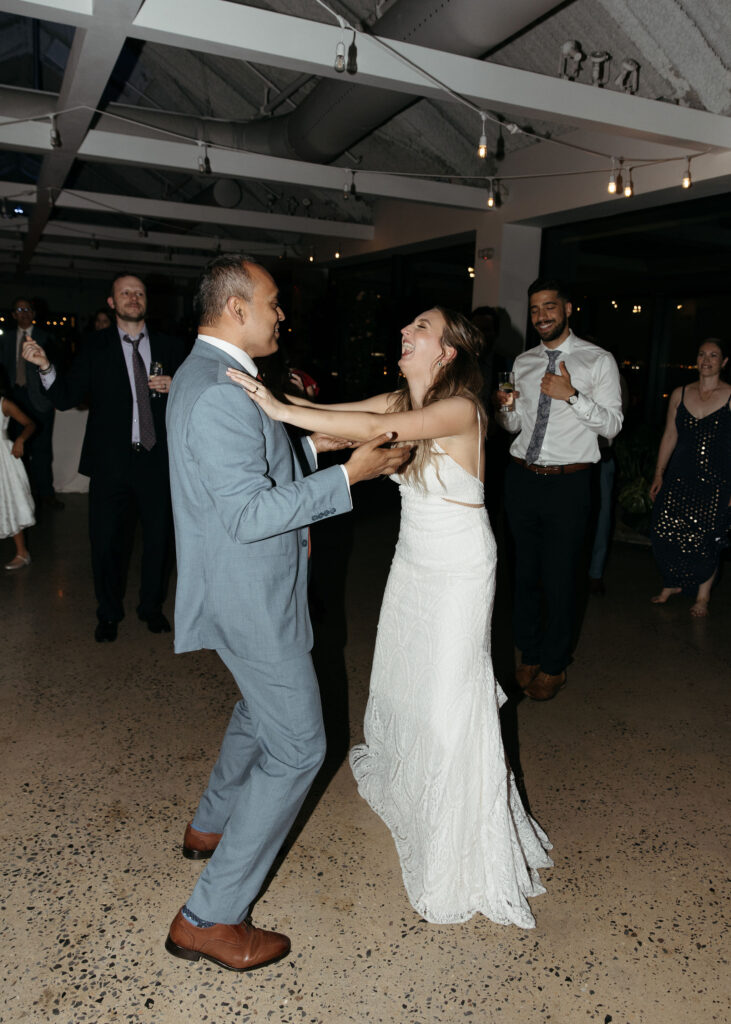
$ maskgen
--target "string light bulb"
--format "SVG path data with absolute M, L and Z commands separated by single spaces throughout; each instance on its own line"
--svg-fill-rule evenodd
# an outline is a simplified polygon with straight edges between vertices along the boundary
M 346 69 L 345 46 L 344 41 L 341 39 L 336 46 L 336 52 L 334 66 L 334 70 L 339 73 L 343 73 Z
M 682 179 L 682 188 L 687 189 L 691 188 L 692 182 L 690 164 L 690 157 L 688 157 L 687 162 L 687 166 L 684 175 Z
M 142 217 L 139 218 L 138 234 L 140 238 L 148 238 L 148 233 L 144 225 L 144 222 Z
M 199 173 L 206 175 L 211 175 L 211 166 L 208 154 L 208 148 L 207 144 L 203 142 L 199 142 L 198 167 Z
M 632 171 L 630 168 L 629 174 L 629 178 L 624 187 L 623 191 L 626 198 L 630 198 L 634 195 L 634 191 L 632 175 Z
M 60 134 L 56 126 L 56 119 L 55 115 L 50 115 L 51 126 L 50 127 L 50 144 L 52 148 L 60 148 L 62 144 Z
M 357 55 L 356 34 L 353 30 L 353 38 L 348 48 L 346 68 L 347 74 L 354 75 L 358 72 L 357 59 Z
M 478 155 L 480 159 L 485 159 L 487 155 L 486 119 L 485 111 L 480 113 L 482 123 L 482 127 L 478 145 Z
M 486 204 L 489 209 L 494 209 L 496 204 L 496 200 L 494 180 L 490 178 L 489 182 L 487 200 Z
M 617 191 L 617 179 L 616 168 L 614 158 L 612 158 L 612 162 L 609 180 L 607 187 L 607 192 L 612 195 L 615 195 Z

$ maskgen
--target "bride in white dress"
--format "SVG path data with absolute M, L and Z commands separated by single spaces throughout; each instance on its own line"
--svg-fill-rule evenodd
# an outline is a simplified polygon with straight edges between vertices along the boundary
M 544 892 L 536 869 L 551 866 L 548 837 L 524 809 L 503 749 L 498 710 L 505 697 L 493 675 L 490 652 L 490 629 L 495 587 L 495 544 L 484 505 L 482 453 L 486 418 L 479 401 L 481 379 L 477 363 L 482 336 L 464 317 L 438 306 L 422 314 L 402 330 L 402 356 L 399 364 L 408 387 L 348 405 L 317 406 L 295 397 L 293 406 L 278 402 L 256 379 L 234 370 L 227 371 L 272 418 L 353 441 L 363 441 L 385 432 L 417 444 L 411 462 L 398 478 L 402 502 L 400 533 L 382 605 L 364 726 L 365 743 L 352 748 L 349 759 L 360 793 L 393 832 L 407 893 L 413 908 L 430 923 L 457 923 L 481 912 L 495 922 L 530 928 L 535 924 L 527 899 Z

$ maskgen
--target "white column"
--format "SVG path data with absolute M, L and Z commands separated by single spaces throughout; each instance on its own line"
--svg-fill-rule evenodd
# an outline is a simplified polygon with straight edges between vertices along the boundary
M 503 224 L 502 236 L 499 254 L 499 280 L 498 305 L 507 316 L 501 326 L 498 348 L 506 354 L 517 355 L 525 346 L 525 331 L 528 307 L 527 288 L 538 275 L 542 229 L 536 227 L 514 224 Z

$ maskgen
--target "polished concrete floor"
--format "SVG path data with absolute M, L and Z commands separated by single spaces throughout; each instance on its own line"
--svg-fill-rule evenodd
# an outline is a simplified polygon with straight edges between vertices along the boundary
M 88 564 L 85 499 L 75 494 L 30 532 L 33 565 L 0 578 L 3 783 L 1 1022 L 213 1022 L 328 1022 L 559 1024 L 704 1024 L 729 1020 L 728 943 L 723 920 L 728 908 L 728 789 L 726 719 L 731 648 L 731 573 L 717 587 L 708 620 L 691 620 L 685 597 L 658 608 L 647 600 L 660 585 L 648 549 L 616 544 L 607 576 L 607 596 L 590 600 L 568 685 L 552 703 L 510 702 L 503 718 L 506 741 L 534 815 L 553 839 L 555 868 L 542 874 L 548 893 L 532 901 L 538 927 L 531 931 L 502 927 L 478 916 L 459 926 L 430 926 L 415 914 L 406 899 L 390 834 L 357 795 L 352 776 L 338 756 L 346 746 L 347 678 L 351 737 L 359 739 L 379 603 L 397 522 L 390 491 L 370 491 L 369 510 L 318 532 L 318 656 L 333 754 L 282 863 L 254 910 L 254 922 L 287 931 L 294 941 L 291 957 L 269 969 L 243 976 L 171 958 L 162 948 L 168 926 L 201 868 L 180 855 L 181 836 L 206 780 L 236 692 L 211 651 L 174 657 L 169 635 L 153 636 L 129 613 L 114 644 L 93 643 L 94 608 Z M 507 683 L 511 654 L 504 568 L 494 631 L 497 673 Z M 345 587 L 347 617 L 335 615 L 339 584 Z M 12 555 L 12 544 L 3 541 L 3 563 Z M 337 576 L 351 547 L 347 576 Z

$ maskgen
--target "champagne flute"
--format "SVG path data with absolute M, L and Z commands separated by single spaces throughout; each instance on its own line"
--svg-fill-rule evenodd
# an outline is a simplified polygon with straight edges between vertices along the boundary
M 163 367 L 161 363 L 156 361 L 151 363 L 150 367 L 149 376 L 158 376 L 163 374 Z M 161 398 L 162 396 L 161 392 L 151 389 L 151 394 L 150 396 L 152 399 Z
M 508 400 L 505 404 L 505 408 L 509 409 L 513 407 L 515 400 L 514 392 L 515 388 L 514 376 L 513 372 L 500 372 L 498 379 L 498 389 L 502 392 L 508 395 Z

